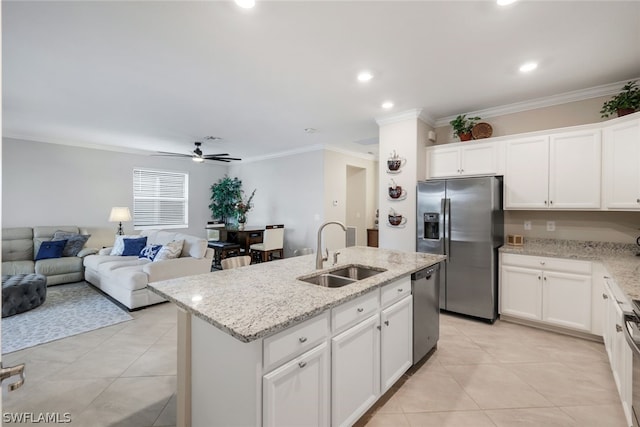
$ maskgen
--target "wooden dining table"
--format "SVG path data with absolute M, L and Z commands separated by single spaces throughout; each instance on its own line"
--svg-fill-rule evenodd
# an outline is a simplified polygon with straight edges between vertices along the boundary
M 255 226 L 248 227 L 245 227 L 242 231 L 236 228 L 228 227 L 220 228 L 220 240 L 227 242 L 236 243 L 241 245 L 241 253 L 245 255 L 249 255 L 249 249 L 251 244 L 263 242 L 265 227 Z

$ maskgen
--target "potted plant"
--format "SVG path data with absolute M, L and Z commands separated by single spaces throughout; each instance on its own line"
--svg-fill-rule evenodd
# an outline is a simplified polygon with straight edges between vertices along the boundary
M 600 112 L 602 118 L 606 118 L 616 113 L 618 117 L 635 112 L 636 110 L 640 109 L 640 89 L 637 85 L 637 81 L 631 81 L 624 85 L 621 92 L 616 95 L 610 100 L 605 102 Z
M 466 115 L 458 115 L 455 119 L 449 122 L 453 129 L 454 135 L 458 137 L 462 141 L 468 141 L 472 139 L 471 131 L 472 131 L 473 126 L 482 118 L 478 117 L 473 117 L 467 118 Z
M 246 216 L 247 212 L 254 206 L 251 203 L 257 189 L 254 189 L 247 201 L 243 201 L 241 197 L 239 202 L 235 206 L 236 210 L 238 225 L 238 230 L 243 230 L 247 219 Z M 245 193 L 242 189 L 240 193 Z
M 237 178 L 238 177 L 230 178 L 227 174 L 224 177 L 218 180 L 219 181 L 211 186 L 211 194 L 209 207 L 212 213 L 212 218 L 222 220 L 226 225 L 236 214 L 236 206 L 239 201 L 241 201 L 242 191 L 242 181 Z

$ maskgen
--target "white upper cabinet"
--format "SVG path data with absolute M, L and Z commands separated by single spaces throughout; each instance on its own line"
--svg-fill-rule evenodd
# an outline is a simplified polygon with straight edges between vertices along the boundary
M 441 146 L 436 146 L 427 148 L 427 178 L 434 178 L 464 176 L 483 175 L 493 175 L 497 173 L 498 155 L 495 142 L 486 142 L 482 143 L 470 142 L 463 145 L 453 144 L 449 144 Z
M 580 131 L 560 133 L 506 141 L 505 158 L 505 209 L 600 209 L 601 155 L 601 144 L 600 129 Z
M 547 135 L 537 137 L 506 141 L 505 153 L 504 202 L 506 209 L 543 209 L 548 207 L 549 169 L 549 139 Z
M 617 210 L 640 209 L 640 120 L 635 120 L 616 124 L 604 128 L 603 135 L 603 205 L 605 209 Z

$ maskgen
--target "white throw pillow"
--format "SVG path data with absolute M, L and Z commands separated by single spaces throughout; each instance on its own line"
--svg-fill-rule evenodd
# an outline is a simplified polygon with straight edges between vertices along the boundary
M 117 235 L 112 249 L 110 255 L 120 256 L 123 254 L 124 248 L 124 240 L 122 240 L 126 238 L 129 239 L 133 239 L 141 237 L 142 236 L 136 235 Z
M 164 244 L 153 260 L 153 262 L 169 259 L 174 259 L 180 257 L 184 243 L 184 240 L 177 240 Z

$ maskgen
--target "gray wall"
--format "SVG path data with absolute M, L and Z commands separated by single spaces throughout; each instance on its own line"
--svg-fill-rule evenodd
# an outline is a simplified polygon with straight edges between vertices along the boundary
M 247 198 L 255 187 L 256 192 L 253 202 L 254 207 L 248 214 L 247 225 L 285 224 L 285 257 L 292 256 L 294 250 L 306 247 L 315 248 L 316 240 L 316 231 L 324 217 L 322 201 L 323 189 L 323 150 L 319 150 L 297 154 L 231 165 L 229 176 L 238 176 L 242 181 Z
M 206 238 L 204 227 L 210 218 L 209 202 L 210 186 L 227 172 L 227 166 L 212 163 L 196 164 L 187 159 L 176 159 L 36 142 L 4 138 L 2 149 L 2 227 L 36 226 L 43 225 L 78 225 L 94 235 L 88 243 L 94 246 L 106 246 L 112 243 L 117 224 L 107 222 L 111 206 L 127 206 L 131 209 L 133 204 L 132 183 L 132 171 L 134 167 L 142 167 L 184 172 L 189 173 L 189 228 L 178 231 Z M 136 234 L 131 223 L 123 223 L 125 232 Z

